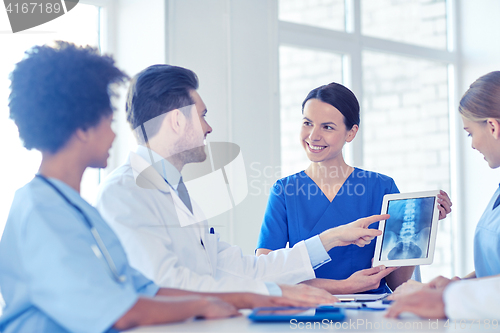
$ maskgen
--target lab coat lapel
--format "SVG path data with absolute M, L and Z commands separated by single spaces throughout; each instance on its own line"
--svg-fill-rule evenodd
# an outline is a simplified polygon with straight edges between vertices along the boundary
M 170 192 L 170 187 L 165 181 L 163 177 L 158 173 L 152 165 L 135 152 L 130 152 L 129 158 L 130 164 L 133 170 L 133 173 L 136 184 L 141 187 L 144 188 L 158 189 L 162 192 L 166 193 Z
M 137 185 L 144 188 L 158 189 L 160 191 L 171 195 L 177 215 L 180 226 L 194 229 L 199 238 L 203 243 L 213 274 L 216 270 L 217 262 L 218 242 L 216 234 L 209 234 L 204 214 L 199 206 L 192 200 L 193 213 L 189 210 L 175 192 L 171 190 L 170 186 L 166 183 L 163 177 L 155 170 L 153 166 L 136 153 L 131 152 L 129 158 L 130 163 L 133 170 L 134 177 Z
M 193 228 L 199 239 L 202 243 L 206 254 L 209 261 L 212 272 L 212 276 L 215 272 L 217 267 L 218 239 L 216 234 L 210 234 L 208 231 L 207 223 L 204 215 L 200 208 L 195 201 L 191 201 L 193 210 L 192 214 L 175 192 L 171 190 L 171 194 L 174 202 L 181 227 L 186 228 Z
M 179 197 L 175 191 L 171 191 L 171 194 L 174 200 L 174 202 L 177 210 L 178 209 L 180 210 L 184 213 L 190 218 L 194 218 L 194 212 L 195 214 L 194 205 L 193 206 L 193 213 L 189 210 Z

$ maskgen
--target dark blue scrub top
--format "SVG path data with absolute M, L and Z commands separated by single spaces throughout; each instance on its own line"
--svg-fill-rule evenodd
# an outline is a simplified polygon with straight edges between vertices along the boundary
M 330 228 L 346 224 L 361 218 L 381 213 L 383 197 L 385 194 L 400 193 L 392 178 L 377 173 L 355 168 L 340 189 L 331 203 L 313 180 L 303 171 L 277 181 L 271 190 L 258 242 L 257 247 L 273 250 L 284 248 L 288 241 L 291 248 L 300 241 L 314 236 Z M 355 272 L 363 269 L 370 268 L 376 242 L 372 241 L 369 245 L 361 248 L 355 245 L 333 248 L 328 253 L 333 260 L 315 270 L 316 278 L 341 279 L 346 279 Z M 364 293 L 379 293 L 390 292 L 383 278 L 379 288 Z M 378 222 L 371 225 L 370 228 L 378 229 Z

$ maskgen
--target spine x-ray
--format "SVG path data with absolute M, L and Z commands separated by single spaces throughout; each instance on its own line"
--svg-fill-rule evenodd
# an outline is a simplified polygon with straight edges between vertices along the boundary
M 389 200 L 387 213 L 391 216 L 385 223 L 380 260 L 393 260 L 410 259 L 427 258 L 431 228 L 432 219 L 432 215 L 434 207 L 434 197 L 426 197 L 422 198 L 397 200 Z

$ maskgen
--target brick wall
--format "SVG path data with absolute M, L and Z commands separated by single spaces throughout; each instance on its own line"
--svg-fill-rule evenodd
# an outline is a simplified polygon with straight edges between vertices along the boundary
M 448 86 L 447 65 L 418 59 L 365 51 L 363 55 L 363 85 L 362 122 L 364 154 L 364 167 L 391 176 L 396 182 L 401 192 L 407 192 L 437 189 L 442 189 L 450 193 L 450 183 L 448 113 Z M 434 262 L 432 266 L 421 267 L 423 279 L 431 278 L 438 274 L 451 275 L 451 226 L 448 220 L 439 224 L 439 231 Z
M 444 49 L 446 48 L 446 4 L 444 0 L 361 0 L 362 24 L 362 33 L 365 35 L 425 46 L 430 47 Z

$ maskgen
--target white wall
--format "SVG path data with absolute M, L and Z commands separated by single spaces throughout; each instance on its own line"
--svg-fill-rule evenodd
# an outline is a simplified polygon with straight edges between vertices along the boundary
M 168 9 L 170 21 L 168 27 L 169 64 L 186 67 L 196 72 L 200 81 L 199 93 L 206 103 L 208 112 L 207 120 L 213 128 L 213 132 L 208 137 L 208 141 L 229 141 L 239 145 L 244 158 L 248 176 L 262 185 L 266 177 L 256 177 L 256 172 L 251 170 L 251 165 L 268 166 L 276 167 L 280 165 L 279 149 L 279 112 L 277 88 L 277 55 L 275 19 L 272 15 L 278 15 L 267 0 L 247 0 L 241 1 L 219 0 L 206 1 L 188 0 L 170 0 Z M 250 193 L 242 203 L 232 210 L 209 220 L 209 224 L 216 226 L 216 230 L 221 233 L 222 238 L 234 244 L 241 246 L 246 254 L 252 254 L 255 247 L 267 200 L 267 196 L 263 192 L 259 193 L 250 189 Z
M 274 1 L 260 0 L 233 1 L 229 0 L 160 0 L 148 1 L 148 6 L 144 6 L 144 2 L 136 0 L 119 0 L 115 5 L 116 18 L 111 49 L 117 60 L 118 66 L 131 75 L 155 63 L 166 63 L 191 69 L 198 75 L 200 82 L 199 92 L 208 109 L 207 120 L 213 128 L 213 133 L 208 136 L 208 141 L 230 141 L 240 146 L 247 170 L 247 175 L 258 183 L 260 189 L 269 188 L 276 178 L 256 177 L 257 172 L 250 169 L 250 165 L 260 165 L 259 170 L 267 166 L 278 168 L 280 164 L 279 121 L 276 27 L 277 8 Z M 241 246 L 247 255 L 254 251 L 267 200 L 265 193 L 251 190 L 246 199 L 234 209 L 210 220 L 209 224 L 215 226 L 223 239 Z M 126 158 L 132 139 L 122 134 L 129 131 L 124 116 L 124 100 L 121 96 L 117 127 L 120 132 L 114 145 L 117 149 L 113 150 L 111 169 L 122 163 Z
M 500 70 L 500 19 L 500 0 L 462 0 L 459 2 L 460 38 L 459 45 L 462 55 L 461 87 L 459 89 L 459 99 L 471 83 L 479 77 L 493 70 Z M 462 236 L 465 242 L 461 252 L 466 256 L 460 273 L 464 274 L 473 270 L 473 239 L 475 227 L 500 180 L 499 170 L 490 169 L 480 153 L 470 148 L 470 138 L 466 138 L 466 133 L 462 129 L 461 119 L 459 123 L 460 129 L 458 133 L 462 168 L 461 182 L 461 195 L 459 199 L 462 207 L 458 207 L 462 213 L 461 217 L 463 225 Z
M 147 6 L 140 0 L 117 0 L 106 10 L 109 18 L 107 26 L 108 33 L 107 52 L 113 54 L 118 67 L 124 71 L 131 77 L 150 65 L 164 63 L 166 58 L 166 32 L 165 23 L 166 9 L 164 0 L 148 0 Z M 115 104 L 117 110 L 113 126 L 118 134 L 115 140 L 109 161 L 109 167 L 104 171 L 104 176 L 125 161 L 132 145 L 136 143 L 125 117 L 125 107 L 126 87 L 120 90 L 120 98 Z

